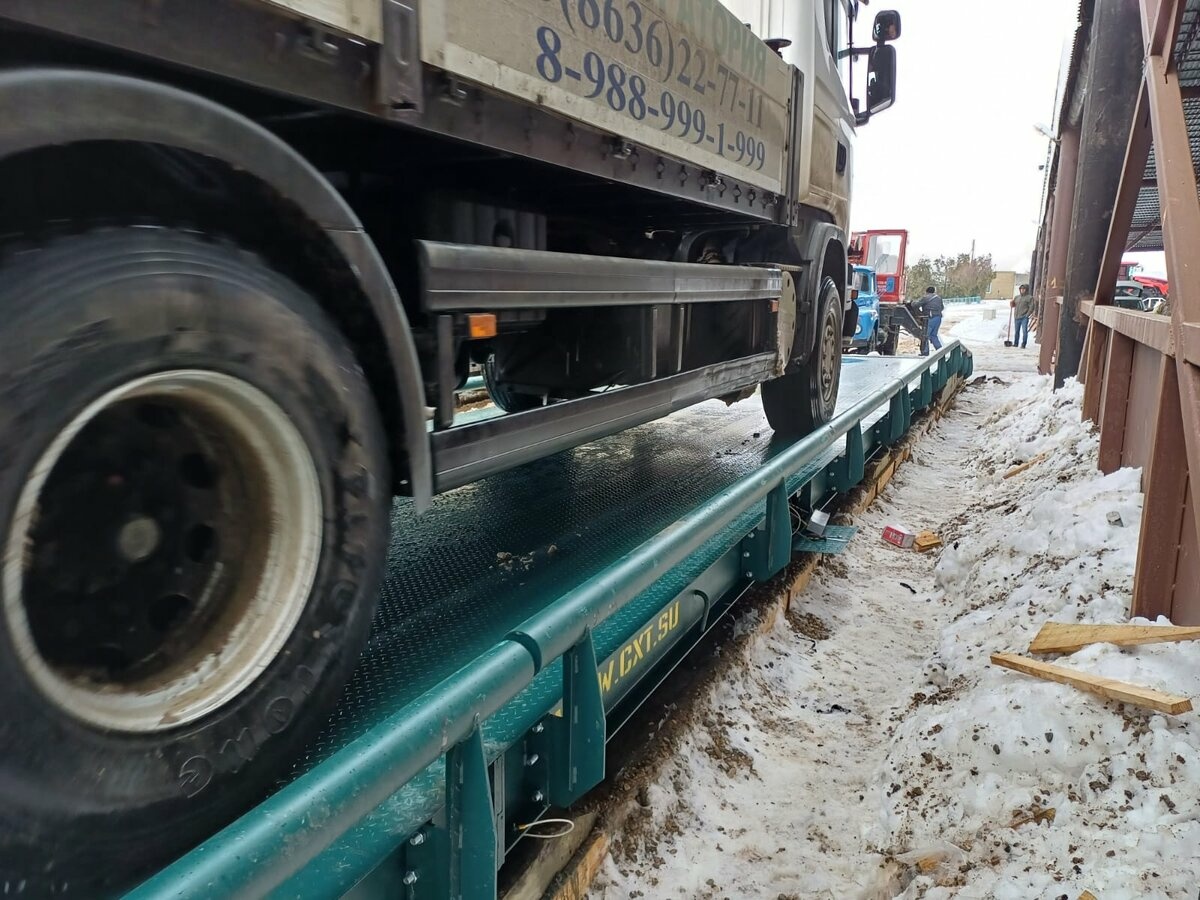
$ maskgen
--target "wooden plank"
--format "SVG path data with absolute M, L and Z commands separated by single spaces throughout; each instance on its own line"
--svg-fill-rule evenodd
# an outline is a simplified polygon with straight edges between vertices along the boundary
M 1002 478 L 1006 480 L 1016 476 L 1047 459 L 1049 455 L 1046 451 L 1038 454 L 1026 462 L 1018 465 L 1005 472 Z
M 1181 326 L 1179 335 L 1177 352 L 1182 352 L 1186 360 L 1194 366 L 1200 366 L 1200 324 L 1184 322 Z
M 1097 318 L 1092 318 L 1087 329 L 1087 343 L 1082 352 L 1080 370 L 1078 375 L 1085 385 L 1082 413 L 1084 421 L 1098 422 L 1101 396 L 1105 374 L 1105 368 L 1112 329 L 1102 323 Z
M 790 611 L 791 606 L 808 588 L 814 575 L 820 557 L 813 555 L 807 562 L 788 587 L 786 601 L 783 608 L 784 613 Z
M 1177 351 L 1176 340 L 1173 336 L 1173 325 L 1170 318 L 1150 312 L 1132 310 L 1111 306 L 1095 309 L 1094 319 L 1113 330 L 1129 337 L 1139 343 L 1148 345 L 1163 353 L 1174 356 Z
M 610 842 L 609 835 L 601 830 L 593 833 L 583 847 L 573 858 L 569 866 L 561 874 L 557 885 L 548 890 L 546 895 L 554 900 L 584 900 L 608 853 Z
M 1162 212 L 1164 245 L 1171 288 L 1172 321 L 1178 335 L 1185 323 L 1200 324 L 1200 267 L 1195 266 L 1195 248 L 1200 239 L 1200 203 L 1197 199 L 1197 182 L 1187 124 L 1183 109 L 1179 75 L 1167 51 L 1163 56 L 1151 55 L 1146 64 L 1146 82 L 1151 105 L 1159 199 Z M 1181 400 L 1186 466 L 1192 473 L 1188 483 L 1196 533 L 1200 536 L 1200 374 L 1181 353 L 1177 357 L 1177 381 Z M 1177 16 L 1183 0 L 1162 0 L 1163 6 L 1173 5 Z
M 595 810 L 572 818 L 576 825 L 571 832 L 559 839 L 538 841 L 534 857 L 504 894 L 504 900 L 542 900 L 560 872 L 564 871 L 580 847 L 591 838 L 598 814 Z
M 1046 622 L 1029 647 L 1030 653 L 1072 653 L 1091 644 L 1106 643 L 1122 646 L 1133 646 L 1160 643 L 1200 640 L 1200 627 L 1117 625 L 1106 624 L 1093 625 Z
M 1014 654 L 999 653 L 990 655 L 992 664 L 1000 666 L 1045 680 L 1068 685 L 1109 699 L 1169 714 L 1176 715 L 1191 711 L 1193 707 L 1189 698 L 1168 694 L 1146 687 L 1103 677 L 1058 666 Z
M 1200 538 L 1200 368 L 1188 362 L 1181 353 L 1176 359 L 1177 378 L 1185 437 L 1186 463 L 1181 462 L 1189 472 L 1189 486 L 1194 532 Z
M 886 487 L 895 475 L 896 469 L 899 464 L 897 460 L 893 459 L 884 469 L 880 474 L 876 484 L 876 495 L 881 494 Z
M 1127 336 L 1113 330 L 1110 337 L 1098 421 L 1100 430 L 1099 467 L 1104 474 L 1111 474 L 1121 468 L 1124 456 L 1130 391 L 1133 374 L 1135 342 Z
M 943 546 L 943 542 L 939 535 L 931 531 L 923 531 L 918 533 L 914 541 L 914 549 L 923 553 L 937 548 Z
M 1173 607 L 1185 503 L 1184 499 L 1189 480 L 1176 361 L 1164 356 L 1160 361 L 1159 394 L 1150 427 L 1152 438 L 1149 459 L 1143 470 L 1144 498 L 1130 615 L 1153 619 L 1162 614 L 1177 622 Z

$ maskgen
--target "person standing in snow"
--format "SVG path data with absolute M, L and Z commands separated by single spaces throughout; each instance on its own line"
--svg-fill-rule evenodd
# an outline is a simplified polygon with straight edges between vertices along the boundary
M 929 344 L 932 343 L 934 349 L 941 349 L 942 345 L 938 335 L 943 316 L 944 304 L 933 285 L 926 288 L 925 296 L 913 305 L 913 309 L 919 314 L 927 316 L 926 333 L 927 340 L 922 342 L 921 356 L 929 356 Z
M 1014 310 L 1015 326 L 1013 341 L 1013 347 L 1027 348 L 1029 334 L 1030 318 L 1034 309 L 1035 302 L 1028 284 L 1022 284 L 1019 289 L 1019 296 L 1010 302 Z

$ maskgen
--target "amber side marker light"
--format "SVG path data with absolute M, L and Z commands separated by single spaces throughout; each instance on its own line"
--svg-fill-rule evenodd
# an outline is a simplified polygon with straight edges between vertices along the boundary
M 487 313 L 476 313 L 467 315 L 468 329 L 468 334 L 471 339 L 481 339 L 495 337 L 497 333 L 497 319 L 495 314 Z

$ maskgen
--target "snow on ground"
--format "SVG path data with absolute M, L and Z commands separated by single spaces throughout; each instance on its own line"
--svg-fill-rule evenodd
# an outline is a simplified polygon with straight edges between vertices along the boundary
M 985 301 L 979 305 L 949 304 L 946 309 L 942 333 L 959 340 L 968 345 L 979 343 L 1001 343 L 1011 335 L 1010 307 L 1008 301 Z
M 698 724 L 650 785 L 644 819 L 614 837 L 611 855 L 590 896 L 595 900 L 623 898 L 1070 898 L 1089 890 L 1102 900 L 1194 897 L 1200 880 L 1200 727 L 1195 713 L 1174 717 L 1148 713 L 988 665 L 991 651 L 1023 652 L 1043 621 L 1120 622 L 1128 606 L 1140 515 L 1139 471 L 1125 470 L 1103 477 L 1095 468 L 1097 438 L 1079 421 L 1077 384 L 1056 395 L 1034 371 L 1037 351 L 1005 348 L 976 321 L 977 308 L 955 314 L 976 355 L 976 371 L 1006 373 L 965 389 L 953 411 L 922 442 L 877 503 L 856 519 L 862 530 L 846 554 L 826 561 L 787 618 L 751 645 L 734 674 L 699 700 Z M 1093 647 L 1057 661 L 1061 664 L 1190 696 L 1200 693 L 1200 652 L 1190 643 L 1139 648 Z M 940 532 L 947 547 L 930 557 L 893 548 L 877 538 L 884 525 L 899 522 Z M 1046 450 L 1054 454 L 1008 481 L 1002 473 Z
M 987 363 L 982 370 L 977 359 L 976 371 L 996 372 L 1007 371 L 1036 371 L 1039 348 L 1033 335 L 1027 349 L 1005 348 L 1002 342 L 1011 338 L 1012 330 L 1009 300 L 984 301 L 979 304 L 947 304 L 939 334 L 943 341 L 953 337 L 984 356 Z M 902 354 L 914 355 L 919 352 L 919 341 L 902 331 L 898 350 Z M 993 350 L 1001 352 L 1000 356 L 993 354 Z

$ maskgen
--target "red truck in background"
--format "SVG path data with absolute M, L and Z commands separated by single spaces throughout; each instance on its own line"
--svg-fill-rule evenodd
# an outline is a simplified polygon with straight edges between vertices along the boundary
M 1169 296 L 1169 283 L 1166 279 L 1138 274 L 1144 268 L 1136 262 L 1127 260 L 1121 262 L 1118 273 L 1118 281 L 1134 281 L 1157 290 L 1165 297 Z
M 907 230 L 873 230 L 853 233 L 851 238 L 850 257 L 853 263 L 870 267 L 875 271 L 878 292 L 881 303 L 901 304 L 905 298 L 905 275 L 908 234 Z
M 926 334 L 925 322 L 914 314 L 906 304 L 906 259 L 908 232 L 902 229 L 882 229 L 852 233 L 848 257 L 851 264 L 868 267 L 874 271 L 879 302 L 878 351 L 885 355 L 895 355 L 901 330 L 907 331 L 924 345 Z

